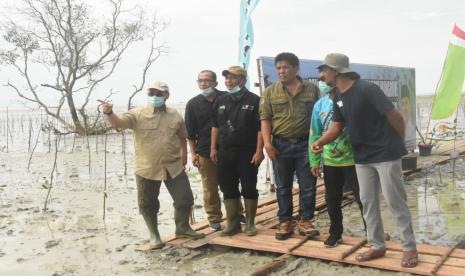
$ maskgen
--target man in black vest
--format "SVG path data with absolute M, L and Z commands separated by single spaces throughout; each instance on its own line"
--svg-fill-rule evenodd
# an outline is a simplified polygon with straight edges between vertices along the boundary
M 239 66 L 233 66 L 222 72 L 228 92 L 217 99 L 213 108 L 213 126 L 211 136 L 210 158 L 218 164 L 218 177 L 220 188 L 223 193 L 225 206 L 227 214 L 227 225 L 220 235 L 229 236 L 241 232 L 240 217 L 240 200 L 239 181 L 241 184 L 241 189 L 244 200 L 246 213 L 246 222 L 245 233 L 251 236 L 257 233 L 254 221 L 256 213 L 258 200 L 258 192 L 256 188 L 258 167 L 263 159 L 263 142 L 260 130 L 259 105 L 260 98 L 245 87 L 247 76 L 246 70 Z

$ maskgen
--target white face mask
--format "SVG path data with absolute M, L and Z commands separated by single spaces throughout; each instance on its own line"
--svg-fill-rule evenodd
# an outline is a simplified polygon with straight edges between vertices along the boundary
M 228 92 L 231 93 L 236 93 L 240 91 L 241 89 L 239 85 L 235 86 L 234 88 L 230 89 L 228 89 Z
M 200 89 L 200 93 L 204 96 L 207 97 L 213 93 L 214 91 L 213 87 L 211 87 L 204 89 Z

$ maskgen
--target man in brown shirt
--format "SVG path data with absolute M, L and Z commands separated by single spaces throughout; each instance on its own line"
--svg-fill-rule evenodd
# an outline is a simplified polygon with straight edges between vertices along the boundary
M 166 107 L 165 102 L 169 95 L 169 89 L 166 83 L 157 80 L 148 89 L 148 105 L 133 109 L 118 116 L 113 112 L 111 103 L 102 101 L 102 110 L 107 116 L 109 123 L 117 129 L 132 129 L 134 134 L 135 156 L 135 170 L 138 194 L 138 203 L 140 212 L 146 223 L 150 233 L 150 238 L 149 242 L 139 247 L 138 250 L 149 250 L 163 247 L 157 227 L 157 216 L 160 205 L 158 200 L 159 190 L 163 180 L 174 202 L 174 211 L 176 228 L 175 233 L 176 237 L 186 237 L 196 239 L 201 238 L 205 235 L 196 232 L 189 226 L 189 217 L 193 203 L 193 197 L 188 178 L 184 170 L 187 160 L 187 153 L 186 130 L 183 118 L 175 109 Z
M 280 53 L 275 58 L 275 66 L 279 81 L 269 86 L 262 95 L 260 102 L 261 129 L 267 154 L 272 161 L 276 182 L 276 192 L 279 209 L 278 214 L 280 223 L 276 232 L 275 237 L 280 240 L 286 239 L 293 233 L 293 207 L 292 188 L 295 173 L 299 186 L 299 221 L 297 225 L 300 234 L 311 237 L 319 234 L 319 231 L 314 228 L 311 222 L 314 216 L 316 197 L 316 178 L 311 174 L 308 156 L 308 138 L 311 116 L 314 103 L 319 99 L 319 91 L 316 85 L 299 77 L 299 59 L 293 53 Z

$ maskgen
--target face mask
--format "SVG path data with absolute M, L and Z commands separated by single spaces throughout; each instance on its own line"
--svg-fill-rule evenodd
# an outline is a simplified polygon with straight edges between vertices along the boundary
M 161 96 L 151 96 L 149 97 L 148 98 L 148 102 L 155 107 L 159 107 L 163 105 L 165 102 L 165 97 Z
M 200 89 L 202 95 L 206 97 L 207 97 L 213 93 L 214 91 L 213 87 L 210 87 L 206 89 Z
M 330 86 L 325 82 L 320 80 L 318 83 L 319 89 L 323 96 L 324 95 L 326 94 L 330 92 L 328 91 L 331 91 L 332 87 Z
M 230 89 L 228 89 L 228 92 L 231 93 L 236 93 L 240 91 L 241 89 L 239 86 L 240 85 L 235 86 L 234 88 Z

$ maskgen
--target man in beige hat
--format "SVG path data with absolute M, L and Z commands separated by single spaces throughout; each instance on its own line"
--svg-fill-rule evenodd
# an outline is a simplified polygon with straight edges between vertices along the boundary
M 402 243 L 403 251 L 401 266 L 406 267 L 415 267 L 418 263 L 418 256 L 410 212 L 407 203 L 407 197 L 404 186 L 401 168 L 401 157 L 407 153 L 404 145 L 405 127 L 402 115 L 394 106 L 377 84 L 360 79 L 360 76 L 349 67 L 349 58 L 343 54 L 331 53 L 325 57 L 323 64 L 319 66 L 320 75 L 327 84 L 338 89 L 334 98 L 333 112 L 334 112 L 333 124 L 325 134 L 313 143 L 311 151 L 320 152 L 323 145 L 327 144 L 337 138 L 342 132 L 344 126 L 348 126 L 348 132 L 354 155 L 356 171 L 360 189 L 360 197 L 363 207 L 363 214 L 366 224 L 368 240 L 371 245 L 370 249 L 356 256 L 357 260 L 361 262 L 384 256 L 386 252 L 382 219 L 380 211 L 379 193 L 382 192 L 395 219 Z
M 148 87 L 148 105 L 133 109 L 118 116 L 112 111 L 112 103 L 101 101 L 101 107 L 103 112 L 107 117 L 108 122 L 117 129 L 132 129 L 134 134 L 135 154 L 135 169 L 138 197 L 139 210 L 144 219 L 150 233 L 150 241 L 136 249 L 144 251 L 163 247 L 158 230 L 158 222 L 157 217 L 160 206 L 158 198 L 161 182 L 163 181 L 174 202 L 174 213 L 176 228 L 175 233 L 176 237 L 184 237 L 198 239 L 205 235 L 196 232 L 189 226 L 189 219 L 193 202 L 193 196 L 189 181 L 184 169 L 187 162 L 187 153 L 186 130 L 183 118 L 175 109 L 167 107 L 165 103 L 169 96 L 169 89 L 166 83 L 157 80 Z
M 259 109 L 259 97 L 246 89 L 247 74 L 246 70 L 239 66 L 232 66 L 222 72 L 228 93 L 219 97 L 213 105 L 213 122 L 210 153 L 211 160 L 217 163 L 219 184 L 224 197 L 224 203 L 227 215 L 227 225 L 220 235 L 229 236 L 241 232 L 240 217 L 240 197 L 242 192 L 246 214 L 246 222 L 245 231 L 246 235 L 256 235 L 257 231 L 254 223 L 258 201 L 258 192 L 256 188 L 258 167 L 263 159 L 263 143 L 260 130 Z M 241 192 L 239 188 L 239 181 L 241 185 Z

